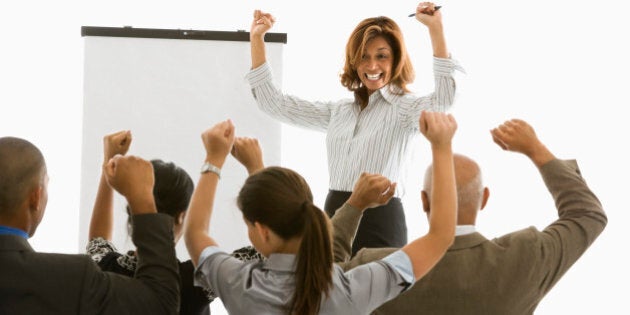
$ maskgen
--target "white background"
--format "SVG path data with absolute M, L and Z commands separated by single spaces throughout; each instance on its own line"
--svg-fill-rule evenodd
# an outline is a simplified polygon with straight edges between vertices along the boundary
M 485 236 L 492 237 L 532 225 L 542 229 L 556 217 L 552 202 L 534 168 L 524 157 L 499 150 L 490 140 L 488 130 L 510 118 L 523 118 L 535 127 L 540 137 L 559 158 L 578 158 L 583 175 L 602 202 L 609 216 L 609 225 L 601 236 L 540 304 L 537 314 L 629 314 L 630 310 L 626 302 L 628 277 L 626 253 L 628 237 L 622 228 L 628 217 L 627 188 L 629 175 L 626 150 L 629 128 L 624 115 L 629 104 L 627 92 L 629 22 L 622 1 L 484 2 L 441 1 L 449 49 L 467 70 L 467 75 L 457 75 L 458 97 L 453 112 L 460 123 L 454 149 L 478 160 L 485 171 L 485 183 L 491 188 L 491 200 L 479 218 L 478 227 Z M 365 17 L 385 15 L 395 19 L 403 30 L 415 67 L 417 79 L 412 89 L 420 95 L 432 90 L 431 51 L 426 28 L 406 15 L 415 11 L 416 1 L 226 1 L 219 5 L 210 1 L 111 1 L 4 1 L 0 6 L 0 77 L 3 83 L 0 95 L 0 136 L 11 135 L 29 139 L 42 150 L 47 160 L 50 178 L 49 203 L 45 218 L 31 242 L 36 250 L 75 253 L 78 247 L 78 221 L 82 103 L 83 40 L 80 35 L 81 25 L 216 30 L 249 29 L 253 9 L 260 8 L 274 13 L 278 20 L 273 31 L 288 33 L 288 41 L 284 53 L 284 87 L 286 91 L 310 99 L 330 100 L 350 96 L 337 82 L 347 37 L 356 24 Z M 322 206 L 327 186 L 325 151 L 322 135 L 287 127 L 283 137 L 283 164 L 302 173 L 312 186 L 318 203 Z M 426 164 L 429 148 L 420 138 L 416 154 L 416 172 L 411 170 L 408 193 L 404 199 L 411 238 L 421 235 L 427 230 L 417 202 L 417 187 Z M 214 314 L 221 314 L 220 303 L 212 303 Z
M 239 135 L 250 137 L 255 136 L 265 151 L 266 163 L 271 166 L 281 164 L 281 124 L 256 108 L 256 103 L 243 76 L 251 67 L 248 41 L 186 40 L 91 36 L 84 39 L 83 116 L 79 234 L 79 247 L 82 251 L 88 241 L 89 225 L 100 176 L 103 157 L 103 135 L 119 130 L 131 130 L 133 141 L 128 154 L 139 155 L 149 159 L 157 158 L 174 163 L 188 172 L 194 182 L 198 182 L 200 166 L 205 158 L 205 152 L 199 134 L 217 121 L 230 118 L 238 128 Z M 236 195 L 247 176 L 246 168 L 230 157 L 222 167 L 221 185 L 217 188 L 211 227 L 214 239 L 227 251 L 231 252 L 249 242 L 246 226 L 235 203 Z M 113 223 L 113 241 L 119 251 L 135 248 L 127 232 L 127 216 L 116 211 Z M 275 59 L 270 62 L 276 81 L 281 83 L 283 43 L 268 43 L 267 53 Z M 183 261 L 190 258 L 183 241 L 176 244 L 177 256 Z M 113 208 L 123 209 L 127 203 L 123 196 L 115 194 Z

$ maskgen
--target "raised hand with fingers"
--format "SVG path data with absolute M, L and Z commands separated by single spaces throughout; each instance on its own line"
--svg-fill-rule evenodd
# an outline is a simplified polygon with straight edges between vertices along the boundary
M 442 21 L 441 20 L 441 14 L 439 10 L 437 10 L 435 4 L 431 2 L 420 2 L 416 8 L 416 12 L 415 17 L 418 21 L 422 23 L 428 27 L 431 27 L 435 25 L 441 25 Z
M 231 120 L 227 120 L 216 124 L 202 133 L 201 137 L 206 151 L 206 161 L 218 167 L 222 167 L 228 154 L 229 154 L 232 149 L 235 137 L 235 128 Z
M 272 27 L 275 22 L 275 17 L 269 13 L 262 12 L 261 10 L 255 10 L 253 15 L 253 19 L 250 32 L 250 37 L 257 36 L 264 36 L 267 31 L 272 28 Z
M 231 155 L 239 161 L 247 170 L 249 174 L 251 174 L 265 167 L 264 166 L 262 154 L 262 150 L 257 139 L 255 138 L 241 137 L 237 137 L 234 142 L 234 144 L 231 151 Z
M 497 143 L 502 149 L 510 151 L 519 152 L 527 155 L 532 149 L 534 147 L 541 144 L 533 128 L 529 124 L 522 120 L 518 119 L 511 119 L 491 130 L 491 134 L 495 143 Z
M 130 206 L 132 214 L 148 213 L 155 212 L 155 208 L 153 198 L 154 174 L 152 164 L 148 161 L 136 156 L 128 156 L 116 155 L 105 165 L 104 171 L 108 184 L 126 198 Z M 147 203 L 153 205 L 152 211 L 146 207 Z
M 439 146 L 450 145 L 453 137 L 457 128 L 457 124 L 453 116 L 449 114 L 438 112 L 423 111 L 420 116 L 419 121 L 420 130 L 421 132 L 433 146 Z
M 392 197 L 395 195 L 396 183 L 392 183 L 389 179 L 379 174 L 372 174 L 363 172 L 357 182 L 356 182 L 351 195 L 347 202 L 350 205 L 362 211 L 387 204 Z
M 118 131 L 118 132 L 106 135 L 103 139 L 104 151 L 104 164 L 108 163 L 108 161 L 116 155 L 125 155 L 128 151 L 130 147 L 132 140 L 132 136 L 131 131 L 128 130 Z
M 511 119 L 491 130 L 491 134 L 494 142 L 504 150 L 521 153 L 527 156 L 538 166 L 542 165 L 555 158 L 551 152 L 546 147 L 538 138 L 532 126 L 520 119 Z

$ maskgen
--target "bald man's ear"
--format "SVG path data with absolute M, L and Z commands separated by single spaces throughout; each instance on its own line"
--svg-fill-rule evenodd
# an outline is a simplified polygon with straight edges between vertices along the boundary
M 484 187 L 482 200 L 480 210 L 483 210 L 485 207 L 490 195 L 489 189 L 486 187 Z
M 426 191 L 422 190 L 421 192 L 421 196 L 423 208 L 423 211 L 427 214 L 429 214 L 430 210 L 430 203 L 429 199 L 428 194 Z
M 29 211 L 33 212 L 34 211 L 39 211 L 40 203 L 41 200 L 43 196 L 43 188 L 41 185 L 37 185 L 30 190 L 28 196 L 28 201 Z

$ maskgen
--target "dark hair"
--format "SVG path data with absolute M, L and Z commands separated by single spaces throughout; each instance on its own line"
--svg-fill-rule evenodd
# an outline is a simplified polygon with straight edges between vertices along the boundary
M 357 65 L 361 60 L 366 46 L 369 41 L 377 37 L 383 37 L 391 47 L 393 51 L 393 61 L 392 68 L 393 70 L 390 83 L 399 88 L 404 92 L 409 92 L 406 85 L 413 82 L 415 76 L 412 64 L 407 52 L 401 29 L 392 19 L 382 16 L 365 19 L 358 24 L 350 36 L 346 45 L 346 58 L 342 74 L 340 76 L 342 85 L 354 93 L 355 101 L 360 104 L 367 104 L 368 98 L 368 93 L 367 88 L 363 85 L 357 72 Z
M 28 191 L 41 182 L 42 176 L 46 174 L 46 166 L 44 158 L 40 150 L 30 142 L 21 138 L 11 137 L 2 137 L 0 140 L 0 216 L 12 216 L 21 202 L 25 199 Z
M 159 159 L 151 160 L 154 173 L 154 183 L 153 194 L 158 213 L 168 214 L 176 220 L 181 213 L 187 210 L 194 188 L 194 184 L 189 174 L 183 169 L 179 167 L 172 162 L 165 162 Z
M 297 258 L 297 264 L 295 278 L 296 287 L 291 304 L 287 306 L 288 312 L 292 314 L 315 314 L 319 311 L 322 295 L 327 297 L 332 284 L 332 269 L 333 265 L 332 244 L 329 222 L 322 210 L 314 205 L 311 191 L 305 180 L 298 174 L 292 170 L 280 167 L 268 167 L 250 176 L 245 182 L 238 195 L 237 203 L 245 219 L 252 223 L 256 222 L 268 226 L 272 231 L 285 240 L 298 237 L 302 238 Z

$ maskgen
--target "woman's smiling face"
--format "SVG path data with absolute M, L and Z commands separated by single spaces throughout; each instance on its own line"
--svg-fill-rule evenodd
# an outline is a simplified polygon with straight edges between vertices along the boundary
M 367 42 L 363 55 L 357 66 L 357 73 L 364 86 L 367 88 L 369 95 L 381 88 L 389 83 L 391 76 L 391 71 L 393 64 L 393 52 L 391 47 L 384 38 L 379 36 L 374 38 Z

